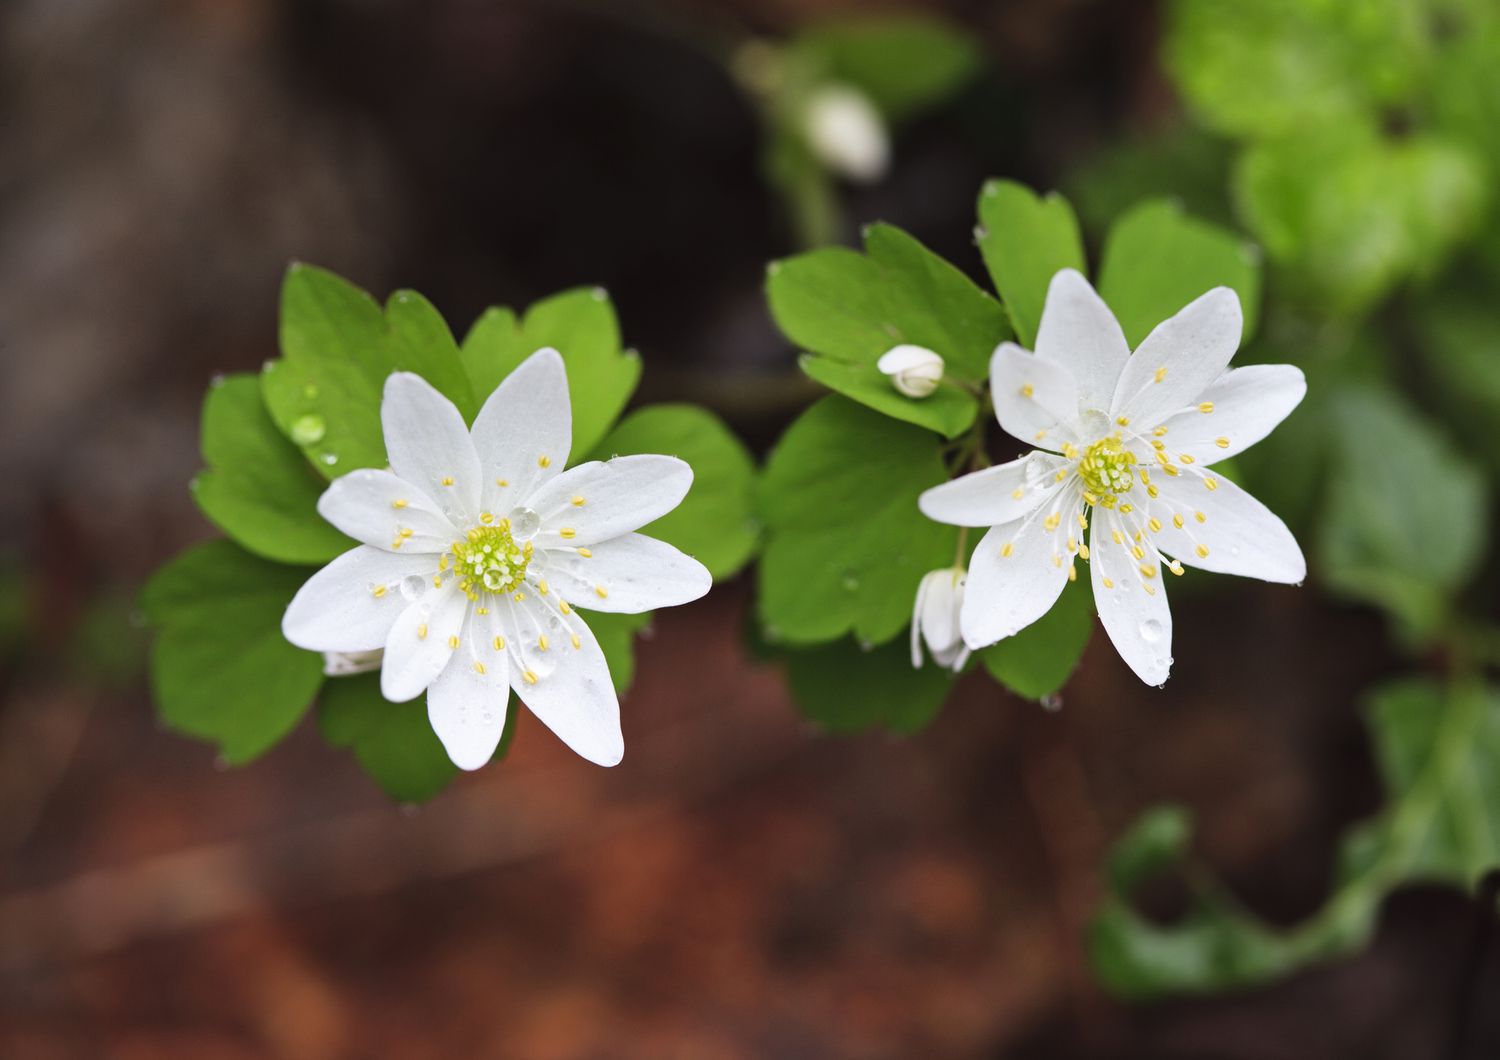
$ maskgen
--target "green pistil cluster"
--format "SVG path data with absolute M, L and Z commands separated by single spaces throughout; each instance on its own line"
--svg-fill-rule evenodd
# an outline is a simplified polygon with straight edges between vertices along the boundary
M 1085 497 L 1090 503 L 1113 507 L 1118 495 L 1130 491 L 1135 483 L 1134 467 L 1136 456 L 1124 448 L 1118 435 L 1095 441 L 1085 450 L 1078 466 L 1079 473 L 1086 490 Z
M 521 586 L 534 548 L 529 541 L 523 546 L 515 543 L 508 518 L 494 525 L 477 527 L 468 531 L 465 540 L 456 541 L 452 548 L 453 563 L 452 572 L 459 580 L 459 587 L 471 599 L 477 599 L 480 592 L 509 593 Z

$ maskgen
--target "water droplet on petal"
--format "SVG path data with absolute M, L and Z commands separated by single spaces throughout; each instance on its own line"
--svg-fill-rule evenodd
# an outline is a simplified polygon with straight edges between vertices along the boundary
M 508 517 L 510 522 L 512 537 L 518 541 L 526 541 L 534 537 L 540 528 L 540 518 L 534 510 L 526 507 L 519 507 L 512 510 Z
M 313 445 L 320 441 L 326 433 L 326 423 L 322 416 L 314 414 L 309 414 L 298 417 L 291 426 L 291 439 L 299 445 Z
M 419 599 L 425 594 L 428 584 L 426 579 L 417 575 L 408 575 L 402 579 L 400 586 L 400 592 L 407 601 L 415 601 Z
M 1148 643 L 1155 643 L 1161 640 L 1164 634 L 1164 628 L 1158 620 L 1151 619 L 1139 624 L 1138 631 L 1141 638 Z

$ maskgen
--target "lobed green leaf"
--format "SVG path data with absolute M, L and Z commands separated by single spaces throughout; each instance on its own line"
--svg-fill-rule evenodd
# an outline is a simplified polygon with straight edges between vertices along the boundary
M 1033 349 L 1047 290 L 1054 274 L 1067 267 L 1087 274 L 1087 265 L 1077 219 L 1066 199 L 1054 192 L 1041 197 L 1027 187 L 1013 181 L 991 180 L 984 185 L 978 201 L 978 244 L 996 289 L 1000 293 L 1018 342 Z

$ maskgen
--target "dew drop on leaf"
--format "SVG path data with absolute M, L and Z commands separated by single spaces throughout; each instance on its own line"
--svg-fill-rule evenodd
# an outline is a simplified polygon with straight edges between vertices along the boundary
M 314 414 L 306 414 L 298 418 L 293 422 L 290 433 L 293 441 L 300 445 L 310 445 L 315 444 L 323 438 L 326 432 L 326 423 L 322 416 Z

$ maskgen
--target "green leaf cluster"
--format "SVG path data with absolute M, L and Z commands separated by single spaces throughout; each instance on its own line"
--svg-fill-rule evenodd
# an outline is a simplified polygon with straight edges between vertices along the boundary
M 582 287 L 541 300 L 523 313 L 497 307 L 484 312 L 459 345 L 432 305 L 412 291 L 396 292 L 383 307 L 358 288 L 322 269 L 296 264 L 286 275 L 281 297 L 281 355 L 260 373 L 215 380 L 204 403 L 201 446 L 206 467 L 191 484 L 200 510 L 229 538 L 192 549 L 156 573 L 144 594 L 145 611 L 156 632 L 150 668 L 158 711 L 169 727 L 216 744 L 225 761 L 243 763 L 266 751 L 294 727 L 317 697 L 321 730 L 330 744 L 351 749 L 362 766 L 392 797 L 406 802 L 429 798 L 451 779 L 454 770 L 427 722 L 424 703 L 390 704 L 380 697 L 376 678 L 363 675 L 324 681 L 322 659 L 283 641 L 280 619 L 293 594 L 315 569 L 356 544 L 323 521 L 315 507 L 327 481 L 356 468 L 387 465 L 379 409 L 386 377 L 395 370 L 415 371 L 449 397 L 469 419 L 504 377 L 537 348 L 558 348 L 568 373 L 573 409 L 573 462 L 641 452 L 676 454 L 695 467 L 695 483 L 680 507 L 643 530 L 699 557 L 717 578 L 729 577 L 749 561 L 758 544 L 752 457 L 719 419 L 686 404 L 646 407 L 620 419 L 640 377 L 640 357 L 622 348 L 615 311 L 605 291 Z M 589 615 L 622 692 L 633 674 L 633 640 L 650 615 Z

